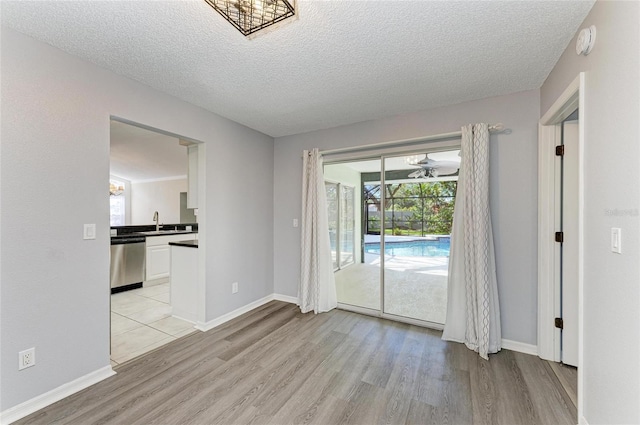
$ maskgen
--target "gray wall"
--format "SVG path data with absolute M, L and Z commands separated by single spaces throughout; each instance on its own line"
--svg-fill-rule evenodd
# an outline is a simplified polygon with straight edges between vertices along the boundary
M 301 213 L 301 150 L 315 147 L 327 149 L 414 138 L 458 131 L 464 124 L 477 122 L 502 123 L 512 130 L 512 134 L 498 134 L 491 137 L 491 203 L 496 245 L 497 269 L 502 316 L 503 338 L 536 345 L 537 319 L 537 126 L 539 118 L 539 90 L 534 90 L 379 120 L 365 122 L 326 130 L 275 139 L 274 184 L 274 277 L 275 292 L 296 297 L 300 270 L 300 229 L 291 227 L 291 218 L 299 218 Z
M 580 71 L 586 71 L 585 116 L 585 187 L 584 318 L 583 362 L 584 384 L 584 416 L 589 424 L 640 423 L 640 267 L 639 224 L 640 194 L 640 131 L 639 127 L 640 107 L 640 58 L 640 2 L 597 1 L 581 28 L 596 24 L 597 34 L 594 50 L 587 56 L 576 56 L 574 37 L 541 88 L 541 114 L 542 116 Z M 622 255 L 610 251 L 610 230 L 619 226 L 622 230 Z
M 253 173 L 237 173 L 238 165 L 250 158 L 270 158 L 274 155 L 272 138 L 84 61 L 14 31 L 2 28 L 2 127 L 0 231 L 2 235 L 0 247 L 0 337 L 2 341 L 0 367 L 2 371 L 0 410 L 4 410 L 109 365 L 109 202 L 104 189 L 109 178 L 110 114 L 119 117 L 204 142 L 206 147 L 206 205 L 201 206 L 201 241 L 206 238 L 206 319 L 210 320 L 273 293 L 273 162 L 259 161 L 251 165 Z M 17 371 L 17 352 L 36 346 L 37 365 L 22 371 Z M 83 223 L 97 223 L 97 239 L 86 241 L 82 239 Z M 239 281 L 240 293 L 231 296 L 230 283 Z M 256 217 L 256 207 L 262 212 Z

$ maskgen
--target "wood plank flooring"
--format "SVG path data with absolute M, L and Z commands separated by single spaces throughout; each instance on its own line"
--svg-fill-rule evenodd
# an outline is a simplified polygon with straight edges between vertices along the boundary
M 576 408 L 549 364 L 537 357 L 504 350 L 485 361 L 462 345 L 441 341 L 441 332 L 339 310 L 319 315 L 301 314 L 295 305 L 273 301 L 208 332 L 191 334 L 116 368 L 118 374 L 16 422 L 20 424 L 260 424 L 268 425 L 299 424 L 576 424 Z
M 577 368 L 575 367 L 566 365 L 561 363 L 549 362 L 549 365 L 556 375 L 565 390 L 573 405 L 577 408 Z

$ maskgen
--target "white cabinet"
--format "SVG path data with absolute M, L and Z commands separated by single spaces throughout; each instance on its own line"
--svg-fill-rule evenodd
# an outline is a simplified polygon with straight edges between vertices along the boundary
M 187 208 L 191 209 L 198 208 L 198 145 L 196 144 L 188 146 L 188 180 L 187 203 Z
M 170 275 L 170 253 L 169 244 L 164 245 L 152 246 L 147 246 L 146 251 L 146 281 L 164 278 L 168 278 Z
M 170 278 L 170 269 L 171 259 L 169 242 L 174 242 L 186 240 L 195 240 L 198 233 L 190 233 L 188 234 L 178 234 L 155 236 L 147 236 L 146 241 L 146 281 L 150 284 L 160 283 L 159 280 Z

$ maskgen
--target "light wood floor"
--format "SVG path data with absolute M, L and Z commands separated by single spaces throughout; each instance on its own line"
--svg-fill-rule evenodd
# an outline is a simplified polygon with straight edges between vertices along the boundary
M 440 332 L 337 310 L 322 315 L 301 314 L 295 305 L 274 301 L 209 332 L 189 335 L 116 368 L 117 375 L 50 406 L 18 422 L 22 424 L 62 423 L 67 424 L 444 424 L 576 424 L 576 409 L 549 364 L 536 357 L 505 350 L 484 361 L 461 344 L 442 342 Z

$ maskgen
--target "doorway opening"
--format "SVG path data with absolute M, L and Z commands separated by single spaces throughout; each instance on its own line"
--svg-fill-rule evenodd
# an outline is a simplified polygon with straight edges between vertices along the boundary
M 583 398 L 582 377 L 585 369 L 582 362 L 583 340 L 583 322 L 582 299 L 584 252 L 584 107 L 585 74 L 581 72 L 553 104 L 540 120 L 539 133 L 538 186 L 538 355 L 542 358 L 557 363 L 552 366 L 556 371 L 567 372 L 567 367 L 559 362 L 577 366 L 570 375 L 574 391 L 567 391 L 577 403 L 578 419 L 583 417 Z M 559 379 L 563 382 L 562 373 L 558 373 Z
M 401 154 L 382 155 L 376 158 L 365 158 L 324 164 L 329 211 L 331 233 L 334 266 L 339 307 L 346 309 L 439 329 L 443 327 L 446 315 L 449 249 L 459 165 L 459 147 L 415 150 Z M 341 190 L 344 196 L 336 196 Z
M 559 203 L 557 207 L 558 219 L 557 227 L 561 235 L 559 245 L 559 273 L 557 277 L 559 289 L 560 307 L 558 316 L 561 320 L 560 335 L 560 360 L 563 364 L 578 367 L 578 218 L 578 154 L 579 130 L 578 109 L 560 123 L 561 137 L 557 160 L 560 164 L 560 171 L 557 177 L 560 195 Z
M 111 232 L 110 345 L 111 365 L 117 366 L 181 337 L 197 331 L 194 326 L 205 310 L 193 300 L 186 310 L 191 313 L 185 316 L 183 308 L 176 314 L 176 300 L 183 299 L 182 293 L 192 291 L 204 300 L 204 285 L 199 281 L 205 277 L 196 270 L 190 277 L 187 290 L 175 284 L 171 261 L 172 243 L 183 241 L 197 241 L 197 245 L 205 242 L 198 236 L 203 224 L 197 215 L 204 203 L 204 170 L 197 165 L 204 160 L 204 146 L 193 140 L 113 117 L 110 124 L 110 212 Z M 202 251 L 198 249 L 188 249 L 197 261 Z

